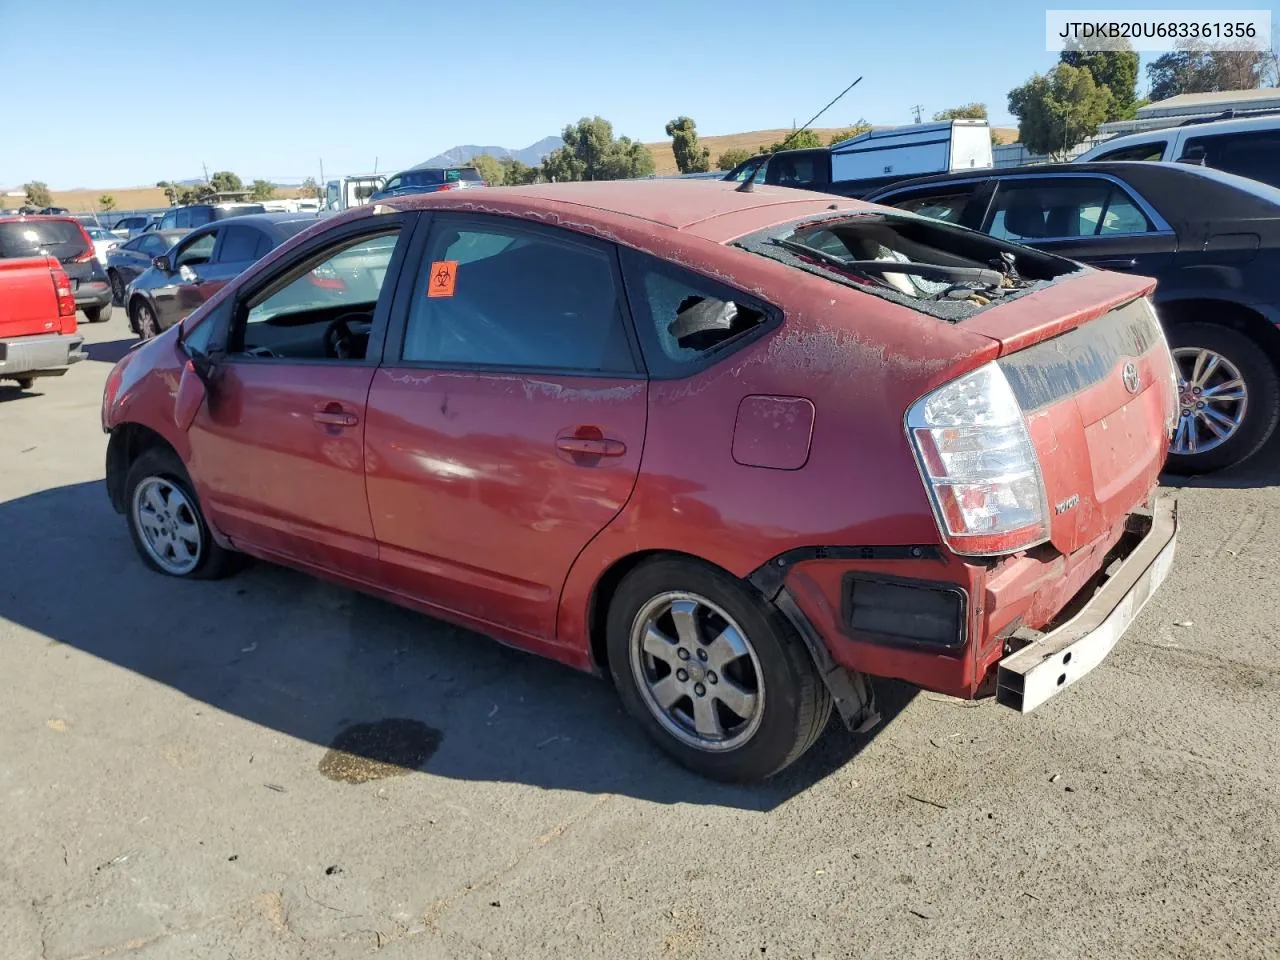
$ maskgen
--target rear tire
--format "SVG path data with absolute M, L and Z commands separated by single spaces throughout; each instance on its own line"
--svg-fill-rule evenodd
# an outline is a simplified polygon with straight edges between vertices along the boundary
M 1241 463 L 1258 452 L 1272 436 L 1280 419 L 1280 376 L 1272 359 L 1256 341 L 1235 329 L 1215 323 L 1195 322 L 1170 325 L 1168 337 L 1178 371 L 1182 401 L 1177 429 L 1166 465 L 1171 474 L 1191 475 L 1212 472 Z
M 608 609 L 607 638 L 609 668 L 625 708 L 664 751 L 695 773 L 726 782 L 754 781 L 774 775 L 800 758 L 820 736 L 831 714 L 832 700 L 799 636 L 778 610 L 731 575 L 684 557 L 649 561 L 633 571 L 621 582 Z
M 31 390 L 34 386 L 35 378 L 29 377 L 16 378 L 16 385 L 21 390 Z
M 112 305 L 108 304 L 100 307 L 90 307 L 84 309 L 85 316 L 88 322 L 92 323 L 105 322 L 109 320 L 112 314 Z
M 153 570 L 166 575 L 186 579 L 219 579 L 232 571 L 234 555 L 214 542 L 185 468 L 175 453 L 163 447 L 151 447 L 138 456 L 127 472 L 125 484 L 126 517 L 133 543 L 144 563 Z
M 115 305 L 124 306 L 125 290 L 125 286 L 122 279 L 117 271 L 113 269 L 108 271 L 108 276 L 112 294 L 113 302 Z

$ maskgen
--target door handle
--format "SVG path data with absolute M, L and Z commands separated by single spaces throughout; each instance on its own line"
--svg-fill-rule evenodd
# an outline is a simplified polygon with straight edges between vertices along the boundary
M 604 438 L 598 439 L 567 436 L 556 439 L 557 450 L 577 456 L 612 457 L 624 456 L 627 447 L 622 441 Z
M 1124 270 L 1133 269 L 1137 264 L 1136 259 L 1113 259 L 1109 260 L 1095 260 L 1091 262 L 1093 266 L 1106 269 L 1119 270 Z
M 313 421 L 327 425 L 348 427 L 357 425 L 360 419 L 354 414 L 342 409 L 341 405 L 335 402 L 331 402 L 316 410 L 313 414 Z

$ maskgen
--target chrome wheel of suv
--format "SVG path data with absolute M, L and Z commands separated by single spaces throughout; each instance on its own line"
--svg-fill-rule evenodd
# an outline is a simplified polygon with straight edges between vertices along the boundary
M 733 750 L 753 738 L 764 712 L 765 691 L 759 659 L 745 633 L 723 609 L 700 595 L 686 592 L 666 592 L 655 596 L 635 614 L 630 637 L 631 668 L 644 703 L 667 732 L 690 747 L 713 752 Z
M 135 487 L 131 506 L 135 528 L 141 535 L 141 543 L 149 556 L 164 572 L 176 576 L 185 576 L 199 565 L 203 549 L 203 532 L 192 505 L 180 487 L 163 477 L 149 477 Z
M 1195 347 L 1179 347 L 1172 351 L 1177 366 L 1180 409 L 1180 417 L 1170 450 L 1178 454 L 1206 453 L 1229 441 L 1237 432 L 1244 421 L 1248 408 L 1248 388 L 1240 370 L 1226 357 L 1210 349 Z

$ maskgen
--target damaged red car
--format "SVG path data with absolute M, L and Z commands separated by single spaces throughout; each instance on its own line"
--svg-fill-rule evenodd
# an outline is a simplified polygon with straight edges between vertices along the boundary
M 131 351 L 110 373 L 103 401 L 108 493 L 146 565 L 172 577 L 213 578 L 231 570 L 239 553 L 309 571 L 613 680 L 628 711 L 675 759 L 710 777 L 742 781 L 771 776 L 803 755 L 835 710 L 852 730 L 877 723 L 873 677 L 895 678 L 960 698 L 988 697 L 1029 712 L 1083 677 L 1106 656 L 1169 570 L 1176 542 L 1177 512 L 1156 486 L 1179 407 L 1170 353 L 1150 303 L 1152 280 L 1107 272 L 902 211 L 783 188 L 678 180 L 544 185 L 399 198 L 321 221 L 256 263 L 173 329 Z

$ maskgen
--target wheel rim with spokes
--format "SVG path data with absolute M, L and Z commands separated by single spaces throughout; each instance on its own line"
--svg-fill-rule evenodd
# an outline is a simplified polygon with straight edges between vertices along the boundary
M 662 593 L 648 601 L 634 617 L 629 644 L 631 667 L 644 704 L 667 732 L 683 743 L 702 751 L 719 752 L 735 749 L 749 740 L 758 730 L 764 710 L 765 690 L 760 662 L 744 631 L 722 608 L 698 594 L 678 591 Z
M 147 553 L 165 572 L 179 576 L 191 572 L 199 562 L 203 544 L 203 534 L 193 506 L 184 491 L 171 481 L 161 477 L 148 477 L 135 488 L 132 504 L 133 519 Z
M 1224 356 L 1209 349 L 1196 347 L 1179 347 L 1172 351 L 1177 366 L 1180 416 L 1171 447 L 1173 454 L 1192 455 L 1208 452 L 1222 445 L 1236 435 L 1244 421 L 1248 405 L 1248 389 L 1239 368 Z
M 154 315 L 149 306 L 144 303 L 139 305 L 138 310 L 138 322 L 139 332 L 144 339 L 150 339 L 154 337 L 158 334 L 157 326 Z

